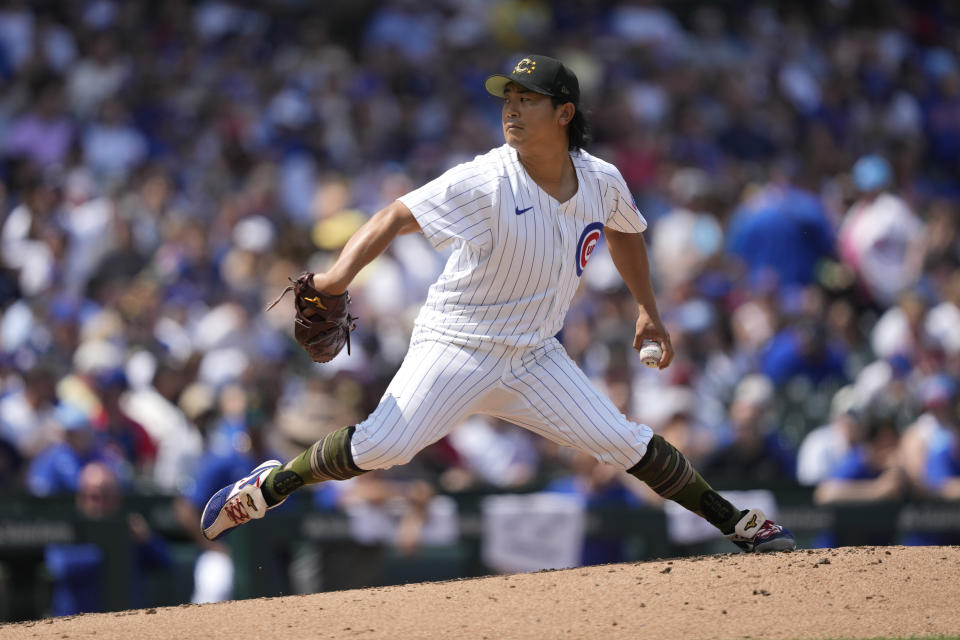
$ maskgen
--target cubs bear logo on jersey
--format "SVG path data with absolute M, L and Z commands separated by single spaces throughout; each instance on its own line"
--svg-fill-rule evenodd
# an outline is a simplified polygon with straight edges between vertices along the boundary
M 587 226 L 582 233 L 578 241 L 576 251 L 576 264 L 578 277 L 582 275 L 584 269 L 590 257 L 602 235 L 603 224 L 598 221 Z

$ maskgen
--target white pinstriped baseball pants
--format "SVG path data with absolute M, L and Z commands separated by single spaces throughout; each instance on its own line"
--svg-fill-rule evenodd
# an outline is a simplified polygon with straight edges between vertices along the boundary
M 631 422 L 619 412 L 608 397 L 596 389 L 556 339 L 552 338 L 535 348 L 514 348 L 493 344 L 478 348 L 466 347 L 435 339 L 422 331 L 412 339 L 410 350 L 374 412 L 356 427 L 350 446 L 355 464 L 363 470 L 383 469 L 406 463 L 420 450 L 443 437 L 466 417 L 477 413 L 495 416 L 542 435 L 558 443 L 590 454 L 600 461 L 621 469 L 629 469 L 641 459 L 653 434 L 649 426 Z

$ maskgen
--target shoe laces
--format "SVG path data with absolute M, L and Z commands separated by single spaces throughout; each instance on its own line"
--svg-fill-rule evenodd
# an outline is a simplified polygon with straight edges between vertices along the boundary
M 754 538 L 756 540 L 763 539 L 781 532 L 783 527 L 770 520 L 766 520 L 761 526 Z
M 234 524 L 239 524 L 247 521 L 251 519 L 248 509 L 257 510 L 254 500 L 248 492 L 238 494 L 232 498 L 224 505 L 224 509 Z

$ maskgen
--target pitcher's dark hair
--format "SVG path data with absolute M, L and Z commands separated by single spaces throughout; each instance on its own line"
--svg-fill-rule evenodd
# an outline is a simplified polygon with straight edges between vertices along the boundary
M 581 149 L 586 147 L 590 140 L 590 130 L 584 113 L 579 106 L 575 105 L 576 109 L 573 117 L 567 127 L 568 137 L 568 150 Z M 554 107 L 559 106 L 569 101 L 556 97 L 551 97 L 551 101 Z

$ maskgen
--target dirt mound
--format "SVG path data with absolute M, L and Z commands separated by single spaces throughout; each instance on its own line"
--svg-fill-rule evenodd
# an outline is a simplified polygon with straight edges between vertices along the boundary
M 903 637 L 960 633 L 960 547 L 862 547 L 762 555 L 718 555 L 382 588 L 80 616 L 0 627 L 0 638 L 73 638 L 120 639 L 189 638 L 216 639 L 288 637 L 388 639 L 409 638 L 505 639 L 510 638 L 672 638 L 684 639 L 743 638 Z

